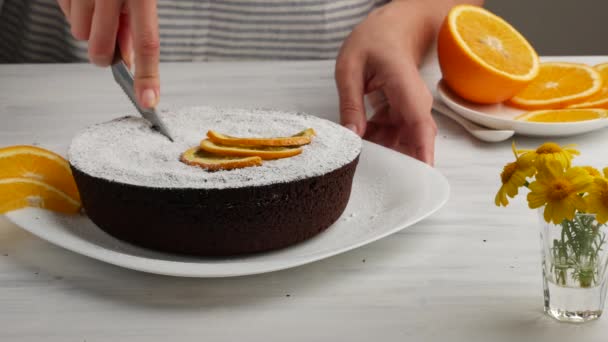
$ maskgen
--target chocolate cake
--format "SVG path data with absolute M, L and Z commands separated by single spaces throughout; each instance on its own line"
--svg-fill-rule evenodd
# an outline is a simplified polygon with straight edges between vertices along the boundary
M 337 124 L 309 115 L 276 111 L 205 107 L 194 107 L 160 114 L 174 137 L 174 143 L 152 129 L 148 122 L 138 117 L 125 117 L 90 127 L 75 137 L 69 150 L 69 161 L 87 214 L 96 225 L 116 238 L 144 247 L 167 252 L 204 256 L 221 256 L 260 252 L 283 248 L 310 238 L 326 229 L 338 219 L 347 205 L 361 147 L 360 137 Z M 317 133 L 311 144 L 304 147 L 302 154 L 289 158 L 265 161 L 261 166 L 211 172 L 179 162 L 181 152 L 198 144 L 210 129 L 235 136 L 252 137 L 286 136 L 312 127 Z

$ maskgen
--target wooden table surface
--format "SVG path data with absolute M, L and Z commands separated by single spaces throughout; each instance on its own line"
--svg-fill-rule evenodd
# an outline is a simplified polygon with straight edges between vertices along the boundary
M 227 279 L 187 279 L 152 275 L 115 267 L 59 248 L 29 234 L 0 216 L 0 341 L 406 341 L 511 341 L 518 339 L 541 341 L 605 341 L 608 330 L 608 317 L 583 326 L 558 323 L 544 316 L 537 216 L 518 199 L 507 209 L 495 208 L 493 200 L 502 166 L 512 158 L 510 143 L 488 144 L 477 141 L 448 119 L 437 117 L 439 129 L 436 151 L 436 167 L 448 178 L 452 189 L 451 199 L 440 212 L 416 225 L 365 247 L 305 266 L 269 274 Z M 37 144 L 64 154 L 72 136 L 86 126 L 132 112 L 132 108 L 113 81 L 109 71 L 86 65 L 0 65 L 0 145 Z M 304 111 L 337 120 L 337 104 L 332 61 L 318 62 L 272 62 L 172 64 L 162 65 L 163 104 L 175 106 L 202 105 L 261 106 Z M 583 154 L 578 162 L 608 165 L 608 130 L 556 140 L 560 143 L 577 143 Z M 429 84 L 435 84 L 440 74 L 433 60 L 421 70 Z M 545 140 L 515 137 L 520 147 L 534 147 Z M 590 57 L 583 60 L 593 64 L 608 58 Z

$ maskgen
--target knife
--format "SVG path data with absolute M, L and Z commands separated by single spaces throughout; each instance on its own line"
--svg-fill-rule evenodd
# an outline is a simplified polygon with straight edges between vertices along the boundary
M 122 58 L 121 52 L 117 44 L 115 50 L 114 58 L 112 62 L 111 69 L 113 76 L 115 80 L 134 105 L 141 116 L 151 123 L 154 128 L 173 142 L 173 140 L 166 126 L 160 118 L 155 108 L 143 109 L 138 103 L 137 98 L 135 93 L 133 76 Z

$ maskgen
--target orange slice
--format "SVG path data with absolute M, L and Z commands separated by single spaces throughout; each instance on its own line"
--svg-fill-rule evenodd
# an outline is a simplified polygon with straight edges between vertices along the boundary
M 290 157 L 300 154 L 302 152 L 302 148 L 279 147 L 237 147 L 220 145 L 206 139 L 200 142 L 200 148 L 208 152 L 224 156 L 257 156 L 265 160 L 274 159 L 278 159 Z
M 80 197 L 68 163 L 64 158 L 50 151 L 40 148 L 32 146 L 13 146 L 0 149 L 0 179 L 7 178 L 28 178 L 41 181 L 65 193 L 76 201 L 80 201 Z
M 59 212 L 73 214 L 78 212 L 81 206 L 80 202 L 56 188 L 40 181 L 28 178 L 6 178 L 0 180 L 0 214 L 26 207 L 37 207 Z
M 310 143 L 312 139 L 316 134 L 312 128 L 309 128 L 298 133 L 290 137 L 262 138 L 243 138 L 230 136 L 218 133 L 212 130 L 208 131 L 207 136 L 209 140 L 217 144 L 228 146 L 248 146 L 259 147 L 263 146 L 286 147 L 294 147 L 305 145 Z
M 583 64 L 556 62 L 549 63 L 541 63 L 540 71 L 538 75 L 531 84 L 515 96 L 508 101 L 513 105 L 525 109 L 548 109 L 563 108 L 569 105 L 587 99 L 596 93 L 601 90 L 602 80 L 601 75 L 593 68 Z
M 198 146 L 187 150 L 181 155 L 180 160 L 184 163 L 193 166 L 197 166 L 210 171 L 227 170 L 254 166 L 258 166 L 262 164 L 262 159 L 256 156 L 250 157 L 221 156 L 202 150 Z
M 544 110 L 532 111 L 521 115 L 515 118 L 515 120 L 532 122 L 553 123 L 573 122 L 591 120 L 606 118 L 608 115 L 608 111 L 601 109 L 556 109 L 552 110 Z
M 575 104 L 568 107 L 569 108 L 601 108 L 608 109 L 608 63 L 604 63 L 595 66 L 594 68 L 599 72 L 601 76 L 603 81 L 601 90 L 597 93 L 589 98 L 585 100 L 585 102 Z
M 442 26 L 438 38 L 438 56 L 444 80 L 449 87 L 457 94 L 467 100 L 479 103 L 497 103 L 505 101 L 526 87 L 538 74 L 539 64 L 538 57 L 534 49 L 520 33 L 503 19 L 480 7 L 468 5 L 458 5 L 451 9 Z

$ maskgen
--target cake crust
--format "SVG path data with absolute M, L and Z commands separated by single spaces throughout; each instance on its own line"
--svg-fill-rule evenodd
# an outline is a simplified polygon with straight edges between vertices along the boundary
M 230 189 L 179 189 L 144 187 L 115 182 L 91 176 L 72 166 L 73 173 L 82 195 L 82 202 L 87 214 L 100 228 L 116 238 L 147 248 L 166 252 L 202 256 L 227 256 L 261 252 L 284 248 L 311 238 L 331 226 L 342 214 L 349 200 L 353 177 L 358 162 L 357 158 L 346 165 L 327 174 L 291 182 L 252 187 L 245 187 Z

